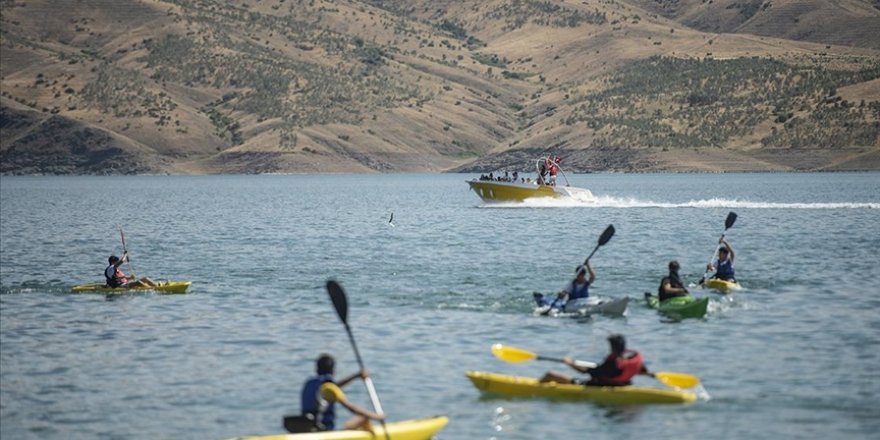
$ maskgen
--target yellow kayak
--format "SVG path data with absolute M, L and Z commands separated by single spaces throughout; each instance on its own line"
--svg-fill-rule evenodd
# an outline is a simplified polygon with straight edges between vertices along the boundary
M 385 432 L 379 423 L 373 422 L 373 431 L 351 430 L 343 430 L 296 434 L 280 434 L 263 436 L 237 437 L 230 440 L 378 440 L 385 439 Z M 444 416 L 410 420 L 387 423 L 388 434 L 392 440 L 428 440 L 448 423 L 448 418 Z
M 723 293 L 729 293 L 732 291 L 741 289 L 741 286 L 735 281 L 730 281 L 712 278 L 705 281 L 704 283 L 704 287 L 718 290 Z
M 192 283 L 191 281 L 165 281 L 156 283 L 159 285 L 152 287 L 143 286 L 127 288 L 112 288 L 103 283 L 98 283 L 86 284 L 74 286 L 71 290 L 74 293 L 121 293 L 137 291 L 155 291 L 160 293 L 175 294 L 185 293 Z
M 677 389 L 664 389 L 634 386 L 625 386 L 613 387 L 550 383 L 541 383 L 535 378 L 505 375 L 485 372 L 468 371 L 466 375 L 478 390 L 486 393 L 510 397 L 541 397 L 570 400 L 588 400 L 604 404 L 667 404 L 686 403 L 695 401 L 697 397 L 694 393 Z

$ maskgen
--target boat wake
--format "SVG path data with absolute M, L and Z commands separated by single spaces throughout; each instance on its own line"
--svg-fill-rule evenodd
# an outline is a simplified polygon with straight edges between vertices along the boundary
M 588 198 L 533 198 L 518 202 L 495 203 L 479 205 L 480 208 L 576 208 L 581 207 L 604 208 L 705 208 L 770 209 L 880 209 L 880 202 L 873 203 L 855 202 L 768 202 L 718 198 L 695 200 L 679 203 L 661 202 L 609 196 L 592 196 Z

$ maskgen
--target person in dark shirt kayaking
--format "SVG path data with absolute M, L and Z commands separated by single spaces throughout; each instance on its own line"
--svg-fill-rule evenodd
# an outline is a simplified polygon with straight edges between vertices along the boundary
M 728 281 L 735 281 L 734 260 L 734 252 L 729 243 L 722 238 L 719 242 L 721 246 L 718 251 L 718 259 L 707 265 L 707 271 L 715 271 L 715 274 L 709 279 L 713 278 Z
M 668 264 L 669 272 L 668 276 L 663 278 L 658 289 L 659 300 L 662 301 L 675 297 L 682 296 L 686 296 L 690 293 L 684 286 L 678 274 L 680 267 L 679 263 L 674 260 Z
M 569 357 L 565 357 L 561 360 L 571 368 L 581 373 L 590 375 L 590 379 L 586 381 L 573 378 L 563 373 L 552 371 L 548 372 L 541 378 L 539 382 L 553 382 L 565 384 L 581 384 L 591 386 L 620 386 L 631 385 L 631 380 L 637 373 L 654 377 L 644 366 L 642 357 L 639 352 L 626 349 L 625 339 L 622 335 L 616 334 L 608 337 L 611 352 L 600 365 L 593 367 L 579 365 Z
M 146 276 L 137 281 L 125 275 L 119 267 L 128 259 L 128 255 L 126 251 L 121 258 L 111 255 L 108 259 L 109 264 L 105 269 L 104 273 L 107 286 L 113 288 L 157 287 L 157 284 Z
M 316 363 L 317 375 L 310 378 L 304 383 L 301 394 L 301 402 L 302 414 L 313 419 L 318 429 L 324 431 L 334 430 L 335 426 L 335 403 L 338 403 L 356 415 L 344 424 L 344 430 L 358 429 L 371 430 L 370 420 L 384 420 L 384 415 L 375 413 L 349 402 L 341 388 L 358 378 L 366 379 L 369 375 L 366 370 L 359 371 L 339 381 L 334 381 L 335 365 L 335 359 L 328 354 L 321 354 Z

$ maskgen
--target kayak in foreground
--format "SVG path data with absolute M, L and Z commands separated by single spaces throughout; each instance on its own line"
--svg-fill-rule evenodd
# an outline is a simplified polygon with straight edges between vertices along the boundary
M 634 386 L 589 386 L 574 384 L 542 383 L 536 378 L 523 377 L 484 372 L 468 371 L 466 375 L 477 389 L 485 393 L 509 397 L 542 397 L 554 399 L 577 400 L 588 400 L 604 404 L 676 404 L 692 402 L 697 399 L 697 395 L 691 392 L 675 389 L 664 389 Z
M 377 440 L 386 439 L 385 429 L 374 423 L 372 431 L 356 430 L 344 430 L 294 434 L 281 434 L 262 436 L 237 437 L 230 440 Z M 392 440 L 428 440 L 448 423 L 448 418 L 444 416 L 392 422 L 386 424 L 388 435 Z
M 679 319 L 692 318 L 703 318 L 707 313 L 709 297 L 697 299 L 689 295 L 670 298 L 661 302 L 658 297 L 645 291 L 645 298 L 649 307 L 656 309 L 668 316 Z
M 74 286 L 71 290 L 74 293 L 123 293 L 137 291 L 155 291 L 161 293 L 176 294 L 185 293 L 192 283 L 191 281 L 165 281 L 159 283 L 155 286 L 142 286 L 127 288 L 112 288 L 103 283 L 98 283 L 86 284 Z
M 548 298 L 538 292 L 534 292 L 533 296 L 537 304 L 535 314 L 557 316 L 561 314 L 574 314 L 580 316 L 585 316 L 597 314 L 619 317 L 624 315 L 629 301 L 629 297 L 617 298 L 599 298 L 591 297 L 578 299 L 561 304 L 555 304 L 554 299 Z
M 705 281 L 702 287 L 714 289 L 726 294 L 736 290 L 740 290 L 743 288 L 735 281 L 730 281 L 713 278 Z

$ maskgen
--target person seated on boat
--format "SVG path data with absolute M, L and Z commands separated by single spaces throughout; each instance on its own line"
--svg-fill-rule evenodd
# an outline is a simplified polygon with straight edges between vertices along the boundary
M 512 182 L 516 183 L 519 179 L 518 172 L 516 171 L 514 171 L 512 175 Z
M 301 394 L 301 405 L 302 415 L 313 420 L 318 430 L 327 431 L 335 429 L 335 404 L 338 403 L 353 413 L 353 417 L 345 423 L 343 429 L 350 430 L 354 429 L 371 430 L 370 420 L 384 420 L 384 415 L 373 412 L 349 402 L 341 388 L 358 378 L 365 379 L 369 376 L 367 371 L 363 369 L 339 381 L 334 380 L 335 368 L 335 359 L 330 355 L 325 353 L 320 355 L 316 362 L 316 375 L 310 378 L 304 383 Z
M 727 241 L 722 238 L 719 242 L 721 246 L 718 251 L 718 258 L 711 263 L 707 265 L 707 270 L 711 271 L 715 271 L 714 275 L 709 279 L 718 279 L 726 281 L 735 281 L 734 258 L 734 251 Z
M 562 362 L 580 373 L 590 375 L 590 379 L 586 381 L 574 378 L 564 373 L 549 371 L 541 378 L 539 382 L 554 382 L 564 384 L 580 384 L 590 386 L 622 386 L 631 385 L 631 379 L 638 374 L 653 376 L 644 365 L 641 354 L 633 350 L 627 350 L 625 339 L 622 335 L 615 334 L 608 337 L 611 352 L 599 366 L 591 367 L 578 365 L 571 357 L 563 357 Z
M 135 280 L 125 275 L 120 268 L 124 261 L 128 261 L 128 255 L 126 251 L 121 259 L 113 254 L 108 259 L 109 264 L 104 273 L 107 286 L 113 288 L 155 287 L 159 285 L 149 278 L 144 277 L 139 280 Z
M 658 289 L 659 300 L 663 301 L 670 298 L 681 296 L 686 296 L 690 293 L 684 286 L 679 276 L 680 264 L 674 260 L 668 264 L 669 272 L 668 276 L 663 278 Z

